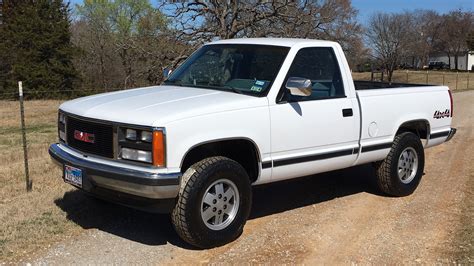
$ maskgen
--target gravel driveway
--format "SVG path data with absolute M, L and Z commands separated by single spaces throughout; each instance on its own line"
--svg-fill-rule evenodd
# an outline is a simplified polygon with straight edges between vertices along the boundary
M 94 217 L 67 217 L 84 228 L 84 233 L 75 239 L 66 239 L 23 262 L 61 264 L 133 263 L 138 264 L 165 263 L 211 263 L 218 262 L 241 263 L 303 263 L 307 264 L 360 263 L 386 264 L 450 262 L 446 248 L 452 244 L 457 227 L 466 184 L 474 172 L 474 91 L 455 93 L 454 126 L 458 128 L 458 133 L 449 143 L 426 150 L 426 161 L 425 174 L 419 187 L 413 195 L 402 198 L 394 198 L 381 195 L 374 186 L 374 170 L 368 165 L 254 188 L 254 204 L 251 216 L 242 235 L 237 241 L 222 247 L 209 250 L 197 250 L 181 241 L 174 232 L 168 215 L 153 215 L 98 201 L 91 201 L 91 204 L 98 204 L 104 214 L 111 218 L 104 222 L 95 222 Z M 74 204 L 75 191 L 67 194 L 57 204 L 67 213 Z

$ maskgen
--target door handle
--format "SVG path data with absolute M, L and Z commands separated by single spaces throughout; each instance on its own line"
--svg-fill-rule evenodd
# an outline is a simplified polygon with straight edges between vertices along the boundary
M 342 111 L 343 117 L 348 117 L 353 116 L 353 112 L 352 108 L 346 108 L 348 109 L 343 109 Z

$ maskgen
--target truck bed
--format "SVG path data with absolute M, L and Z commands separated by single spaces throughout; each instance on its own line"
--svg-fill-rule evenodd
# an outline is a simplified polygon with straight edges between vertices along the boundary
M 360 81 L 354 80 L 355 89 L 357 90 L 361 90 L 382 89 L 401 88 L 408 87 L 412 87 L 410 88 L 417 87 L 421 87 L 432 86 L 430 85 L 420 84 L 400 83 L 392 83 L 376 81 Z

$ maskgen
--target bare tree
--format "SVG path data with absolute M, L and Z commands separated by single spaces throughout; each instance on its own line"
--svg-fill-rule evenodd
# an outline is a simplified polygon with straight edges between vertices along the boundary
M 470 33 L 468 34 L 467 43 L 469 51 L 474 51 L 474 29 L 471 29 Z
M 375 59 L 378 60 L 388 73 L 388 81 L 391 82 L 393 73 L 400 61 L 404 56 L 414 35 L 411 31 L 413 22 L 411 18 L 408 14 L 395 14 L 375 13 L 370 19 L 368 25 L 366 34 L 368 41 L 371 45 Z
M 474 27 L 474 14 L 472 11 L 454 10 L 443 16 L 444 24 L 441 34 L 441 42 L 438 48 L 446 53 L 449 59 L 449 60 L 451 66 L 451 57 L 455 58 L 454 59 L 454 64 L 456 71 L 458 68 L 458 64 L 459 56 L 467 52 L 468 48 L 468 34 L 473 31 Z
M 240 37 L 247 35 L 246 32 L 259 23 L 281 15 L 288 8 L 296 4 L 289 1 L 266 1 L 262 0 L 252 1 L 238 1 L 228 0 L 224 1 L 216 0 L 204 1 L 199 0 L 190 2 L 176 3 L 171 8 L 175 11 L 171 17 L 176 21 L 178 30 L 181 31 L 183 36 L 187 36 L 193 41 L 205 42 L 215 38 L 226 39 Z
M 352 6 L 350 0 L 308 0 L 294 1 L 284 0 L 270 1 L 262 0 L 246 1 L 220 0 L 202 1 L 197 1 L 162 5 L 168 9 L 168 13 L 172 13 L 171 17 L 176 24 L 176 28 L 181 33 L 180 37 L 186 40 L 191 44 L 197 44 L 215 39 L 223 39 L 245 37 L 293 37 L 323 39 L 339 41 L 346 51 L 351 51 L 351 55 L 359 54 L 363 49 L 363 44 L 360 38 L 361 27 L 355 20 L 357 12 Z
M 168 22 L 160 11 L 152 6 L 148 0 L 133 1 L 129 0 L 117 0 L 112 2 L 108 1 L 86 1 L 81 5 L 77 6 L 78 17 L 71 29 L 73 34 L 75 44 L 82 49 L 82 54 L 76 58 L 75 62 L 81 72 L 86 84 L 95 87 L 110 88 L 142 86 L 162 82 L 162 69 L 180 55 L 186 46 L 176 38 L 176 34 L 168 26 Z
M 409 43 L 408 51 L 408 55 L 412 60 L 411 64 L 414 66 L 418 63 L 418 68 L 428 64 L 430 55 L 435 51 L 439 45 L 442 32 L 445 25 L 441 15 L 434 11 L 430 10 L 416 10 L 406 14 L 410 15 L 413 22 L 411 34 L 413 34 L 412 39 L 413 41 Z

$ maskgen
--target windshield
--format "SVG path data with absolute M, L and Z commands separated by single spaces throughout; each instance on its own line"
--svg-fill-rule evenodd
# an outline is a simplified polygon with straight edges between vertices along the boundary
M 221 90 L 258 96 L 262 96 L 266 94 L 277 74 L 289 50 L 287 47 L 260 45 L 234 44 L 217 44 L 204 46 L 197 51 L 176 70 L 171 75 L 164 83 L 167 84 Z

